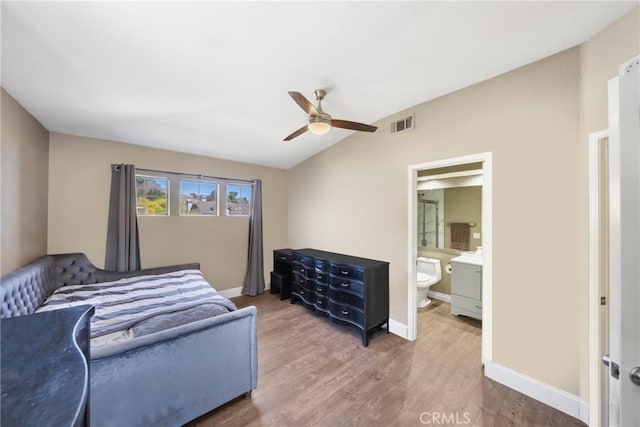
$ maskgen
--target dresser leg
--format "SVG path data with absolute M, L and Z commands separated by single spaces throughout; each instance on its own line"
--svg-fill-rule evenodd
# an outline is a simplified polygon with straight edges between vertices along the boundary
M 368 334 L 366 330 L 364 332 L 363 330 L 362 341 L 364 347 L 368 347 Z

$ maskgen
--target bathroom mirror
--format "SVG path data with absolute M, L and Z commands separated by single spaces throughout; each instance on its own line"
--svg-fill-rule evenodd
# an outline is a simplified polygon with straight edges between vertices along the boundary
M 446 249 L 455 249 L 463 251 L 475 251 L 477 247 L 482 246 L 482 232 L 481 228 L 482 220 L 482 185 L 472 185 L 471 186 L 431 189 L 419 189 L 418 193 L 417 214 L 417 239 L 419 247 L 424 247 Z

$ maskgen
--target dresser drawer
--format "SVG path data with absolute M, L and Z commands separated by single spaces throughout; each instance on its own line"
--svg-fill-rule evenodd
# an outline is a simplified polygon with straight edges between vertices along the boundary
M 302 264 L 296 261 L 293 264 L 292 271 L 295 275 L 296 273 L 309 279 L 315 280 L 315 272 L 314 267 L 309 267 Z
M 325 260 L 317 258 L 315 260 L 315 267 L 316 271 L 318 271 L 328 273 L 329 269 L 329 262 Z
M 354 293 L 360 296 L 364 296 L 364 286 L 362 282 L 355 280 L 350 280 L 350 279 L 331 276 L 330 279 L 330 284 L 331 288 L 340 291 L 345 291 Z
M 319 271 L 316 266 L 315 275 L 315 281 L 318 283 L 328 284 L 329 275 L 328 273 L 323 271 Z
M 281 261 L 290 264 L 292 261 L 291 256 L 287 253 L 286 253 L 279 251 L 274 251 L 274 261 Z
M 304 288 L 299 284 L 295 284 L 292 288 L 292 294 L 298 295 L 301 298 L 308 304 L 313 304 L 315 300 L 314 292 L 308 290 Z
M 361 326 L 364 324 L 364 315 L 363 311 L 354 307 L 350 305 L 338 303 L 329 298 L 329 310 L 332 316 L 341 320 L 347 321 L 354 324 Z
M 360 267 L 351 266 L 342 264 L 332 263 L 330 267 L 330 271 L 331 275 L 336 277 L 345 278 L 362 281 L 364 280 L 364 269 Z
M 319 284 L 316 281 L 315 288 L 315 294 L 321 296 L 328 297 L 329 293 L 329 289 L 328 286 Z
M 315 307 L 321 310 L 326 311 L 328 310 L 328 306 L 329 298 L 327 297 L 320 296 L 316 293 L 315 300 Z
M 341 290 L 331 289 L 330 288 L 329 295 L 330 298 L 337 303 L 348 304 L 353 306 L 357 308 L 364 308 L 364 299 L 360 296 L 347 292 L 342 292 Z
M 293 277 L 293 282 L 309 290 L 310 291 L 312 291 L 315 284 L 315 280 L 310 278 L 305 277 L 305 276 L 298 272 L 294 272 Z

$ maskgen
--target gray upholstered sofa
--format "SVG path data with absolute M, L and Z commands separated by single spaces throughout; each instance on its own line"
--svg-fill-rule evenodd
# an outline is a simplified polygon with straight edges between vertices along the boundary
M 176 426 L 181 425 L 239 396 L 252 391 L 257 385 L 256 307 L 248 307 L 239 310 L 107 346 L 91 351 L 90 372 L 90 414 L 92 426 Z M 1 318 L 32 314 L 54 290 L 62 286 L 104 282 L 126 277 L 167 272 L 200 267 L 197 263 L 120 273 L 101 270 L 92 265 L 83 253 L 45 256 L 1 278 Z M 35 337 L 47 331 L 33 331 Z

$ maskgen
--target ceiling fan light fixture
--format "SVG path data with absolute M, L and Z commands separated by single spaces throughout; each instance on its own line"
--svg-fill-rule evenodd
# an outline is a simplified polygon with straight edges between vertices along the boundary
M 331 127 L 331 123 L 330 119 L 320 116 L 313 116 L 309 118 L 309 122 L 307 127 L 310 132 L 316 135 L 321 135 L 325 134 L 329 131 Z

